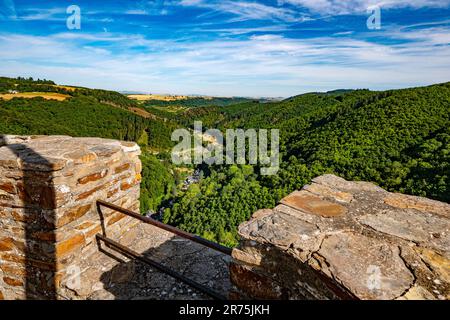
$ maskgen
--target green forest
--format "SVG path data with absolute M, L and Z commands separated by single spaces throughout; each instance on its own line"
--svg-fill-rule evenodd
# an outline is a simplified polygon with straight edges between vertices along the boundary
M 281 168 L 277 175 L 265 177 L 258 175 L 259 169 L 246 166 L 208 168 L 207 178 L 183 194 L 178 195 L 174 206 L 164 216 L 165 222 L 176 224 L 188 230 L 228 245 L 236 245 L 236 226 L 249 218 L 255 210 L 274 206 L 281 198 L 308 183 L 316 176 L 326 173 L 333 173 L 350 180 L 361 180 L 374 182 L 387 190 L 428 197 L 450 203 L 450 82 L 427 87 L 377 92 L 365 90 L 305 94 L 276 103 L 245 103 L 229 107 L 197 108 L 185 113 L 184 125 L 192 124 L 194 120 L 202 119 L 206 126 L 223 129 L 228 128 L 280 128 L 281 150 Z
M 135 141 L 139 143 L 144 151 L 142 158 L 144 168 L 141 201 L 141 211 L 164 209 L 163 221 L 231 247 L 237 244 L 237 226 L 251 216 L 257 209 L 274 207 L 281 198 L 308 183 L 316 176 L 326 173 L 333 173 L 347 179 L 371 181 L 388 190 L 427 197 L 450 203 L 450 83 L 408 89 L 381 91 L 357 90 L 341 90 L 325 93 L 308 93 L 277 102 L 252 101 L 248 100 L 222 105 L 187 105 L 170 112 L 170 117 L 158 106 L 155 118 L 145 119 L 129 111 L 129 107 L 141 107 L 152 113 L 152 105 L 141 106 L 116 92 L 83 88 L 71 91 L 56 87 L 49 80 L 12 79 L 0 78 L 0 90 L 9 90 L 13 87 L 29 91 L 50 90 L 71 95 L 69 99 L 60 102 L 35 98 L 31 99 L 17 98 L 7 101 L 0 99 L 0 133 L 13 134 L 66 134 L 74 136 L 95 136 Z M 176 128 L 192 128 L 195 120 L 202 120 L 205 127 L 223 130 L 229 128 L 280 129 L 281 167 L 277 175 L 261 177 L 258 166 L 245 165 L 201 166 L 186 170 L 201 169 L 201 179 L 187 188 L 179 188 L 185 176 L 170 163 L 171 133 Z

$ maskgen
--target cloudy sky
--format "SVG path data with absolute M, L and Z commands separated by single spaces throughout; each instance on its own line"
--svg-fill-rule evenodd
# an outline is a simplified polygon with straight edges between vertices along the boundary
M 450 0 L 417 0 L 403 1 L 349 0 L 345 1 L 329 0 L 149 0 L 141 1 L 119 0 L 100 1 L 88 0 L 54 1 L 0 0 L 0 76 L 21 76 L 52 79 L 58 83 L 116 90 L 158 93 L 218 95 L 223 96 L 264 96 L 285 97 L 311 91 L 323 91 L 341 88 L 359 88 L 382 89 L 408 87 L 450 81 Z M 77 5 L 81 11 L 81 29 L 67 28 L 67 7 Z M 381 9 L 381 29 L 368 28 L 367 23 L 375 4 Z

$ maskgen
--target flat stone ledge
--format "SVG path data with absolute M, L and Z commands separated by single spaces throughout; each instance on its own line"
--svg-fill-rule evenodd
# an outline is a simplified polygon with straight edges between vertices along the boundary
M 261 277 L 269 277 L 273 286 L 285 289 L 285 298 L 331 299 L 340 298 L 373 299 L 450 299 L 450 204 L 408 195 L 390 193 L 373 184 L 365 182 L 353 182 L 331 175 L 314 178 L 312 183 L 284 198 L 276 208 L 257 211 L 250 221 L 243 223 L 239 228 L 241 243 L 233 253 L 234 263 L 242 266 Z M 242 295 L 256 295 L 245 291 L 245 280 L 231 274 L 235 285 Z M 261 293 L 268 292 L 267 288 L 257 293 L 262 298 Z
M 5 135 L 0 137 L 0 167 L 8 170 L 13 169 L 17 169 L 39 171 L 58 171 L 71 164 L 77 164 L 88 163 L 94 161 L 98 158 L 106 158 L 111 157 L 115 154 L 120 152 L 124 154 L 133 153 L 140 154 L 140 148 L 136 143 L 97 138 L 75 138 L 67 136 L 17 136 Z
M 80 294 L 84 290 L 91 292 L 87 299 L 92 300 L 174 300 L 210 300 L 210 297 L 175 279 L 139 261 L 127 259 L 114 250 L 108 250 L 112 255 L 122 261 L 118 262 L 106 255 L 97 255 L 96 266 L 84 276 L 80 290 Z M 228 266 L 230 257 L 185 239 L 177 237 L 170 233 L 147 224 L 139 223 L 123 235 L 118 241 L 131 249 L 172 269 L 210 288 L 227 297 L 230 287 Z

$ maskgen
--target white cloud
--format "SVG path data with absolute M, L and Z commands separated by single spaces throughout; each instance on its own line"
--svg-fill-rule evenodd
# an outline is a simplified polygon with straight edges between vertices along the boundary
M 415 9 L 427 7 L 432 8 L 444 8 L 450 6 L 450 0 L 409 0 L 407 1 L 401 0 L 348 0 L 344 1 L 340 0 L 278 0 L 278 5 L 288 4 L 309 9 L 311 12 L 329 15 L 354 14 L 366 13 L 367 9 L 372 6 L 377 5 L 384 9 L 401 8 L 413 8 Z
M 17 18 L 18 20 L 31 21 L 37 20 L 54 21 L 62 21 L 67 18 L 66 11 L 66 7 L 60 8 L 47 8 L 49 9 L 33 8 L 24 10 L 23 14 L 18 15 Z
M 449 81 L 450 67 L 449 28 L 437 27 L 432 29 L 403 32 L 396 30 L 387 31 L 382 35 L 386 38 L 405 40 L 398 44 L 389 46 L 343 36 L 337 37 L 294 39 L 269 34 L 254 36 L 244 40 L 219 40 L 189 43 L 169 40 L 149 40 L 139 35 L 129 35 L 102 33 L 96 34 L 77 34 L 65 33 L 42 37 L 8 34 L 0 34 L 0 74 L 12 76 L 29 76 L 52 79 L 60 83 L 118 90 L 135 90 L 149 92 L 191 94 L 265 96 L 288 96 L 310 91 L 344 88 L 363 88 L 382 89 L 421 85 Z M 142 46 L 148 49 L 139 53 L 129 50 L 135 46 Z M 95 41 L 108 43 L 105 47 L 94 47 L 89 44 Z
M 213 0 L 181 0 L 178 5 L 186 6 L 190 6 L 210 9 L 217 12 L 225 13 L 233 15 L 237 17 L 232 21 L 251 20 L 270 20 L 291 22 L 302 21 L 305 19 L 304 15 L 295 10 L 284 8 L 278 6 L 276 7 L 270 6 L 255 2 L 224 0 L 217 1 Z
M 265 32 L 280 32 L 289 30 L 288 26 L 280 24 L 278 25 L 267 26 L 261 27 L 235 28 L 198 28 L 194 29 L 195 32 L 199 32 L 206 33 L 210 32 L 219 34 L 220 36 L 235 35 L 243 35 L 251 33 L 256 33 L 256 32 L 260 33 Z
M 131 9 L 133 10 L 128 10 L 124 12 L 125 14 L 134 15 L 146 15 L 147 13 L 147 11 L 140 9 Z
M 134 15 L 165 15 L 169 14 L 168 8 L 172 6 L 174 2 L 167 0 L 141 0 L 139 1 L 134 1 L 129 5 L 133 8 L 126 11 L 125 10 L 125 14 Z

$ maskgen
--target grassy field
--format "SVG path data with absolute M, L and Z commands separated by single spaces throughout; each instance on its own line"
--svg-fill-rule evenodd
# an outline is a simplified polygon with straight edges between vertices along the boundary
M 11 93 L 5 94 L 0 94 L 0 98 L 6 100 L 10 100 L 14 98 L 30 98 L 41 97 L 48 100 L 52 100 L 63 101 L 70 97 L 69 95 L 62 94 L 58 93 L 48 92 L 22 92 L 24 93 L 9 94 Z
M 174 114 L 178 113 L 183 112 L 188 109 L 188 108 L 181 106 L 152 106 L 151 108 L 161 111 L 165 112 L 176 113 Z

